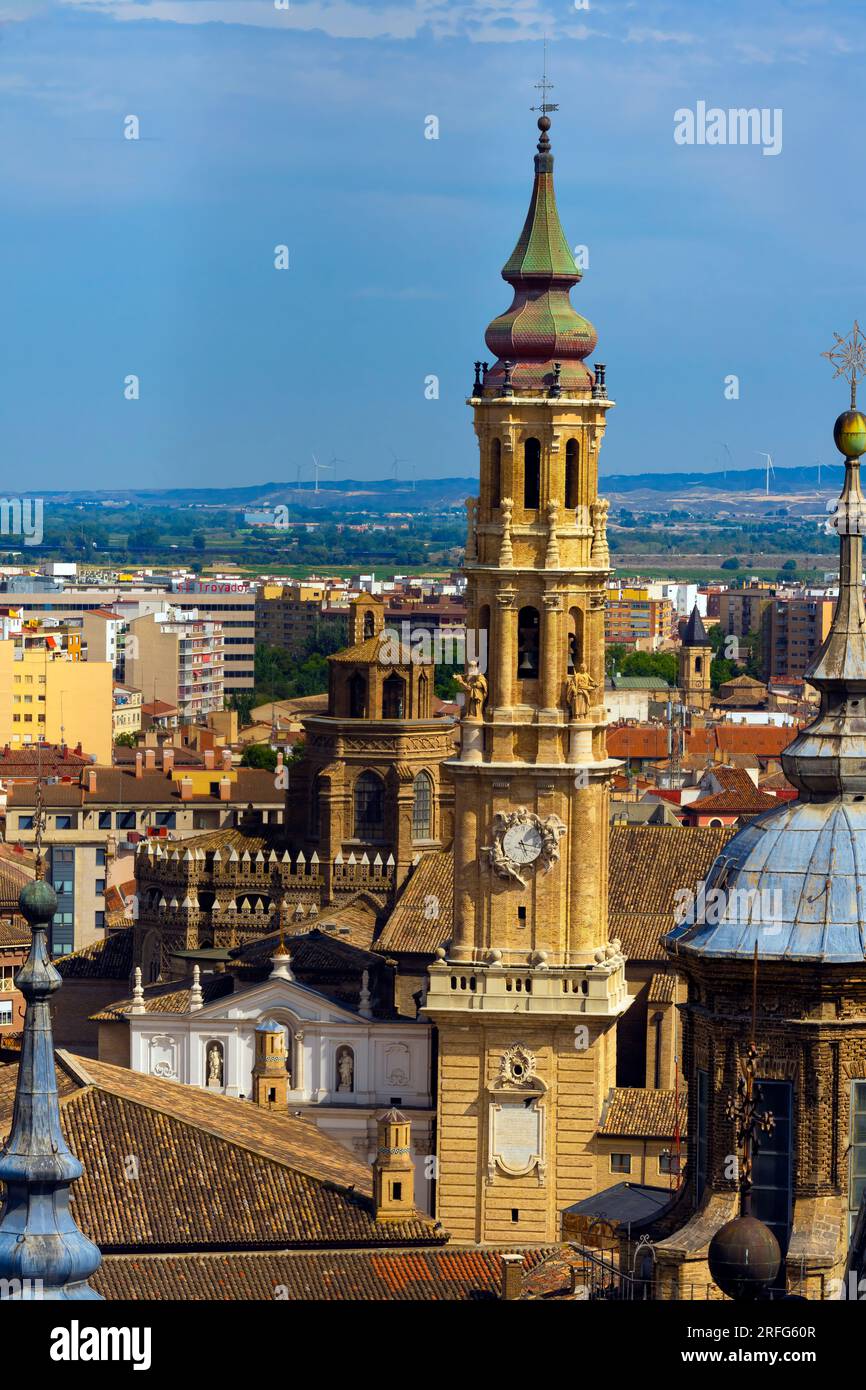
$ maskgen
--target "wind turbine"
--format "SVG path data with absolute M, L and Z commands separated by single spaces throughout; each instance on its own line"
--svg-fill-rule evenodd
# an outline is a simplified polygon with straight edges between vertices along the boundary
M 764 451 L 755 451 L 760 456 L 766 458 L 767 462 L 766 471 L 766 495 L 769 496 L 770 488 L 770 478 L 771 472 L 774 477 L 774 470 L 771 455 Z
M 333 467 L 334 471 L 334 483 L 336 486 L 337 478 L 337 464 L 344 464 L 346 461 L 333 455 L 327 467 Z
M 319 493 L 319 475 L 320 471 L 329 469 L 333 467 L 332 463 L 320 463 L 317 458 L 314 452 L 312 455 L 313 465 L 315 472 L 315 493 Z
M 399 465 L 408 462 L 406 459 L 398 458 L 395 451 L 392 448 L 392 477 L 396 482 L 398 479 L 398 473 Z
M 733 462 L 730 449 L 727 443 L 723 443 L 722 447 L 727 455 L 728 461 L 728 466 L 733 469 Z M 724 478 L 725 484 L 727 479 L 727 466 L 724 471 Z

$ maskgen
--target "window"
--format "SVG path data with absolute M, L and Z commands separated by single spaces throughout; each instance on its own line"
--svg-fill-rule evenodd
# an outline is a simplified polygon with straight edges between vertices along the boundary
M 540 631 L 538 611 L 532 607 L 523 607 L 518 614 L 517 654 L 518 658 L 517 675 L 519 679 L 537 679 L 539 674 L 539 643 Z
M 392 1199 L 398 1202 L 402 1200 L 402 1183 L 398 1181 L 394 1181 L 392 1184 Z
M 384 719 L 403 719 L 405 715 L 405 694 L 406 690 L 405 681 L 394 672 L 384 680 L 382 712 Z
M 24 816 L 19 816 L 18 825 L 19 830 L 32 830 L 34 827 L 34 818 L 31 814 Z
M 12 1001 L 0 1001 L 0 1026 L 9 1025 L 12 1023 Z
M 95 911 L 95 927 L 102 930 L 105 926 L 105 915 L 104 911 Z
M 354 796 L 354 825 L 355 837 L 360 840 L 380 840 L 384 838 L 384 782 L 375 772 L 368 771 L 361 774 L 355 783 Z
M 413 783 L 413 839 L 428 839 L 432 837 L 432 810 L 433 792 L 431 778 L 427 772 L 421 771 L 416 776 Z
M 348 684 L 349 696 L 349 718 L 366 718 L 367 685 L 365 677 L 360 673 L 355 673 L 350 679 Z
M 176 813 L 172 811 L 170 812 L 155 812 L 155 826 L 160 827 L 173 829 L 176 825 Z M 135 824 L 134 818 L 132 824 L 133 828 Z
M 100 812 L 98 815 L 98 828 L 102 830 L 111 830 L 111 812 Z
M 97 895 L 105 893 L 105 878 L 97 878 L 95 884 L 95 892 Z
M 524 492 L 523 505 L 525 510 L 538 510 L 540 503 L 541 458 L 540 442 L 536 438 L 531 438 L 526 441 L 524 448 Z
M 852 1082 L 851 1109 L 851 1127 L 849 1157 L 849 1235 L 852 1233 L 863 1194 L 866 1189 L 866 1081 L 861 1080 Z
M 491 509 L 499 508 L 501 500 L 501 442 L 498 438 L 493 440 L 491 447 L 490 492 L 490 503 Z
M 373 612 L 368 610 L 364 613 L 363 630 L 364 641 L 375 636 L 375 617 Z
M 104 867 L 106 863 L 106 851 L 103 849 L 97 849 L 95 852 L 95 862 L 97 867 Z
M 658 1171 L 660 1175 L 675 1175 L 679 1173 L 680 1167 L 680 1163 L 676 1154 L 669 1151 L 664 1151 L 658 1157 Z
M 578 441 L 572 438 L 566 443 L 565 466 L 565 508 L 571 510 L 576 509 L 578 504 Z
M 55 815 L 55 830 L 68 830 L 72 829 L 72 817 L 68 815 Z
M 791 1082 L 761 1080 L 759 1105 L 762 1110 L 773 1112 L 775 1122 L 772 1133 L 761 1137 L 753 1162 L 752 1215 L 770 1227 L 778 1241 L 784 1257 L 786 1253 L 791 1230 L 793 1189 L 792 1096 Z
M 14 988 L 14 968 L 11 966 L 0 966 L 0 991 L 9 992 Z
M 631 1153 L 611 1153 L 610 1158 L 610 1169 L 611 1173 L 625 1173 L 627 1174 L 631 1172 Z
M 124 829 L 135 828 L 136 824 L 136 813 L 133 811 L 116 812 L 115 823 L 117 829 Z

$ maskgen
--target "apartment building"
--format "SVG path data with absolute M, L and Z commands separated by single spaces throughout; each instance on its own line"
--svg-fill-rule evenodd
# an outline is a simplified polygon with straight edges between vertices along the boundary
M 719 622 L 721 630 L 727 635 L 733 635 L 742 641 L 752 632 L 763 632 L 776 592 L 775 588 L 765 583 L 756 583 L 725 591 L 719 595 Z
M 620 644 L 645 650 L 654 650 L 672 636 L 675 615 L 673 604 L 669 598 L 655 597 L 649 587 L 612 586 L 607 590 L 605 605 L 605 639 L 607 644 Z
M 331 606 L 328 602 L 325 586 L 304 585 L 300 586 L 263 585 L 256 593 L 255 606 L 255 634 L 257 642 L 282 648 L 289 652 L 300 652 L 323 637 L 332 637 L 342 645 L 346 640 L 348 632 L 348 607 Z
M 123 684 L 115 683 L 113 690 L 112 734 L 114 742 L 123 734 L 137 735 L 142 729 L 142 705 L 143 699 L 141 690 Z
M 112 667 L 106 663 L 77 660 L 41 641 L 40 645 L 22 646 L 14 639 L 0 641 L 0 743 L 18 748 L 41 741 L 60 744 L 77 742 L 98 761 L 110 763 L 113 743 L 112 722 Z
M 789 681 L 801 679 L 828 634 L 835 605 L 835 598 L 806 594 L 801 596 L 773 598 L 770 614 L 769 637 L 764 656 L 764 676 L 770 680 Z
M 126 621 L 164 609 L 168 603 L 182 613 L 196 612 L 202 620 L 221 623 L 223 630 L 224 668 L 224 688 L 227 695 L 253 690 L 254 684 L 255 628 L 255 593 L 244 582 L 199 580 L 179 581 L 161 580 L 148 587 L 124 584 L 89 586 L 19 576 L 5 581 L 4 590 L 10 595 L 10 603 L 25 616 L 46 616 L 81 619 L 94 610 L 108 610 Z M 119 678 L 136 684 L 125 669 Z
M 135 846 L 144 838 L 182 839 L 197 832 L 237 826 L 252 804 L 253 815 L 265 823 L 282 822 L 284 799 L 272 773 L 256 769 L 231 769 L 231 753 L 227 749 L 220 763 L 213 749 L 203 753 L 203 767 L 174 767 L 174 748 L 138 750 L 122 767 L 82 767 L 76 777 L 49 778 L 43 790 L 45 872 L 59 898 L 53 929 L 53 954 L 66 954 L 104 937 L 106 926 L 106 892 L 112 887 L 120 887 L 134 877 Z M 30 846 L 35 840 L 36 781 L 13 781 L 7 788 L 5 841 Z
M 195 610 L 183 613 L 171 607 L 136 619 L 130 623 L 126 641 L 125 671 L 130 684 L 145 694 L 149 702 L 160 701 L 176 707 L 181 721 L 190 722 L 203 719 L 224 707 L 224 676 L 223 631 L 220 623 L 202 619 Z

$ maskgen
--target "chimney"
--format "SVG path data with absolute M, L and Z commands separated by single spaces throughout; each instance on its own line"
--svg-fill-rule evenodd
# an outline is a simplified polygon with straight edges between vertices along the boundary
M 184 775 L 180 781 L 180 786 L 181 800 L 185 802 L 192 800 L 193 794 L 193 783 L 191 777 Z
M 514 1253 L 507 1253 L 501 1256 L 500 1296 L 501 1300 L 514 1300 L 519 1298 L 522 1289 L 524 1268 L 524 1259 L 522 1254 Z
M 219 782 L 219 797 L 221 802 L 227 803 L 231 801 L 231 797 L 232 783 L 229 777 L 224 775 Z
M 145 766 L 149 770 L 154 770 L 156 766 L 156 750 L 151 747 L 147 747 L 144 752 Z
M 215 763 L 215 757 L 213 747 L 207 748 L 203 751 L 205 769 L 210 770 L 214 769 Z
M 232 756 L 232 750 L 228 747 L 224 747 L 222 750 L 222 766 L 224 771 L 227 772 L 231 770 L 233 761 Z
M 142 776 L 143 764 L 143 760 L 141 751 L 137 751 L 135 755 L 135 777 L 139 780 Z
M 162 762 L 163 768 L 166 773 L 172 773 L 174 766 L 174 759 L 175 751 L 173 747 L 168 745 L 164 745 L 162 751 Z
M 92 767 L 87 769 L 87 792 L 91 795 L 95 795 L 97 790 L 97 772 L 95 768 Z
M 283 771 L 284 763 L 284 756 L 282 750 L 278 750 L 277 755 L 276 767 L 275 771 L 279 774 Z

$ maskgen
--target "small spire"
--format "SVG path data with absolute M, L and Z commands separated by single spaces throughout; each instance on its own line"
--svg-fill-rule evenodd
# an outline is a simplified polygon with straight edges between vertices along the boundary
M 204 1002 L 200 979 L 200 968 L 197 962 L 193 968 L 193 975 L 192 986 L 190 991 L 189 1012 L 200 1010 L 203 1006 Z
M 23 1300 L 92 1300 L 101 1297 L 86 1283 L 102 1261 L 98 1248 L 79 1230 L 69 1210 L 69 1186 L 82 1174 L 82 1167 L 68 1147 L 60 1125 L 50 1004 L 50 998 L 62 985 L 61 977 L 48 958 L 48 933 L 58 902 L 52 887 L 40 878 L 26 885 L 19 896 L 19 909 L 30 925 L 32 938 L 28 957 L 15 982 L 27 1001 L 11 1131 L 0 1155 L 0 1180 L 5 1184 L 5 1200 L 0 1218 L 0 1279 L 13 1282 Z
M 134 986 L 132 998 L 132 1004 L 129 1011 L 131 1015 L 138 1015 L 146 1013 L 142 980 L 142 972 L 140 967 L 136 966 L 134 973 Z

